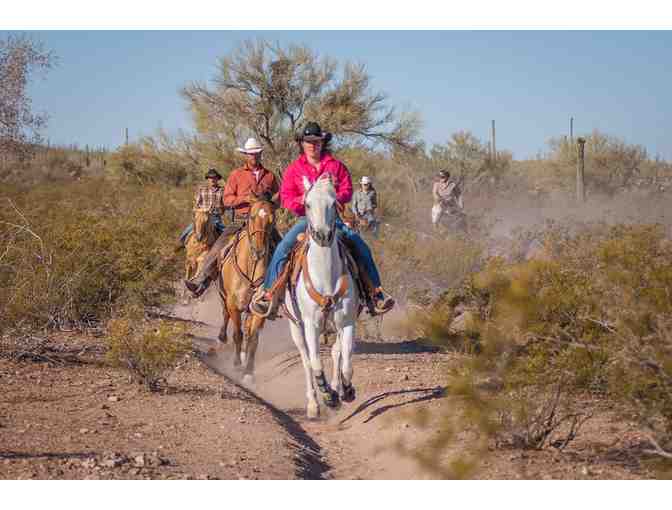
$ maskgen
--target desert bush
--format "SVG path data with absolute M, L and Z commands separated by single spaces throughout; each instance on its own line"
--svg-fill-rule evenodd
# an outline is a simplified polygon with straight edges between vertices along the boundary
M 443 238 L 435 237 L 402 227 L 391 227 L 385 229 L 379 239 L 372 240 L 370 244 L 384 279 L 385 286 L 399 298 L 404 300 L 415 292 L 427 289 L 428 285 L 440 288 L 447 288 L 460 282 L 475 266 L 479 262 L 482 250 L 478 243 L 459 237 L 449 237 Z
M 59 327 L 106 319 L 119 303 L 132 302 L 147 304 L 159 304 L 172 294 L 172 283 L 178 273 L 179 265 L 172 252 L 175 237 L 183 225 L 185 212 L 190 208 L 191 190 L 179 190 L 158 185 L 143 187 L 114 183 L 99 178 L 71 183 L 18 188 L 6 187 L 0 196 L 0 284 L 0 327 L 12 329 L 23 327 Z
M 638 422 L 650 440 L 650 452 L 668 457 L 672 441 L 672 345 L 669 331 L 672 317 L 672 247 L 659 225 L 614 226 L 588 225 L 577 233 L 562 229 L 548 232 L 546 241 L 550 258 L 513 263 L 494 258 L 482 270 L 466 279 L 461 287 L 433 305 L 437 312 L 426 326 L 433 336 L 448 345 L 455 345 L 455 331 L 451 326 L 456 306 L 468 306 L 476 314 L 470 334 L 478 340 L 480 350 L 452 372 L 453 380 L 449 390 L 464 403 L 461 426 L 479 429 L 479 452 L 487 452 L 487 438 L 497 444 L 523 448 L 566 447 L 577 435 L 594 410 L 589 402 L 609 400 L 632 421 Z
M 439 144 L 432 146 L 430 153 L 431 163 L 435 170 L 448 169 L 457 178 L 464 182 L 463 188 L 471 188 L 487 183 L 491 185 L 495 185 L 504 178 L 512 163 L 512 154 L 507 151 L 497 152 L 497 158 L 492 159 L 489 147 L 469 131 L 459 131 L 452 134 L 449 140 L 443 145 Z
M 646 149 L 640 145 L 628 143 L 619 137 L 607 135 L 595 130 L 590 134 L 585 136 L 586 183 L 596 188 L 613 192 L 618 189 L 628 185 L 639 175 L 648 157 Z M 576 140 L 570 140 L 564 137 L 551 139 L 549 143 L 552 159 L 565 165 L 566 173 L 570 174 L 575 167 L 578 156 L 578 146 Z
M 133 379 L 137 382 L 143 384 L 151 391 L 156 391 L 159 387 L 160 382 L 174 369 L 182 358 L 191 351 L 191 342 L 188 337 L 185 326 L 163 321 L 144 321 L 142 310 L 126 311 L 121 317 L 110 320 L 108 327 L 108 349 L 107 360 L 114 365 L 128 369 Z

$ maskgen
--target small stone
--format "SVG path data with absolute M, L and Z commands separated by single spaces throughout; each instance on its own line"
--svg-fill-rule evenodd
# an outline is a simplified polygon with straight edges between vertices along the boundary
M 92 458 L 91 459 L 87 459 L 81 462 L 82 467 L 89 469 L 95 468 L 96 466 L 96 460 Z
M 588 476 L 592 474 L 589 469 L 585 466 L 584 465 L 581 469 L 581 474 L 584 476 Z
M 144 454 L 142 454 L 135 457 L 134 457 L 133 461 L 135 466 L 140 467 L 144 467 L 145 465 L 145 458 Z
M 106 410 L 111 408 L 105 404 L 102 404 L 101 407 L 101 409 Z
M 89 432 L 89 429 L 85 428 L 81 428 L 79 431 L 80 434 L 85 434 Z
M 109 396 L 107 400 L 111 402 L 118 402 L 120 400 L 118 396 L 112 395 L 113 396 Z
M 135 432 L 134 437 L 138 438 L 142 438 L 144 436 L 140 433 L 136 433 Z

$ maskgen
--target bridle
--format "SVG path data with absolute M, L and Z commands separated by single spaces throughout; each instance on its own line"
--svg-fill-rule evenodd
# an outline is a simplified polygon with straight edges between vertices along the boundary
M 239 232 L 230 251 L 234 268 L 239 276 L 249 284 L 251 289 L 257 288 L 264 281 L 264 275 L 254 280 L 248 275 L 254 276 L 257 269 L 258 264 L 268 257 L 270 250 L 271 230 L 275 222 L 275 218 L 267 225 L 265 229 L 251 229 L 252 221 L 256 216 L 250 212 L 245 230 Z M 251 255 L 248 259 L 247 270 L 247 274 L 242 270 L 238 261 L 237 251 L 243 233 L 247 236 Z M 253 235 L 264 234 L 263 250 L 258 251 L 253 242 Z
M 308 232 L 313 241 L 321 247 L 326 247 L 331 246 L 335 238 L 336 226 L 335 227 L 336 219 L 336 214 L 333 215 L 333 219 L 331 223 L 329 233 L 326 239 L 323 239 L 315 230 L 307 214 L 306 215 L 308 226 Z M 306 198 L 313 188 L 317 180 L 306 190 L 303 197 L 304 207 L 306 207 Z M 335 203 L 331 206 L 335 211 L 336 205 Z
M 275 222 L 275 218 L 263 229 L 251 229 L 253 221 L 256 217 L 256 214 L 254 214 L 250 211 L 246 227 L 246 231 L 249 241 L 252 257 L 255 262 L 262 260 L 268 254 L 270 243 L 270 232 Z M 263 234 L 263 249 L 258 250 L 254 242 L 254 235 Z

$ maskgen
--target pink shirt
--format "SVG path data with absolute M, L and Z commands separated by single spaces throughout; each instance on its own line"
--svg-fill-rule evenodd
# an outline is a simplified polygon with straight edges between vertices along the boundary
M 322 156 L 319 166 L 319 170 L 311 165 L 304 154 L 289 165 L 283 175 L 280 191 L 282 206 L 288 209 L 298 216 L 305 216 L 305 210 L 302 201 L 305 190 L 303 183 L 303 176 L 307 177 L 312 184 L 323 174 L 330 174 L 333 178 L 338 202 L 343 205 L 350 201 L 353 193 L 351 176 L 345 165 L 327 152 Z

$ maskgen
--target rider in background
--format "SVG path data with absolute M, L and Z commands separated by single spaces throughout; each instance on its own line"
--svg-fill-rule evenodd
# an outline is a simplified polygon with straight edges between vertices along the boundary
M 224 194 L 224 190 L 220 185 L 220 181 L 223 177 L 215 169 L 211 168 L 205 175 L 208 184 L 200 187 L 196 192 L 194 209 L 208 210 L 210 214 L 214 216 L 217 229 L 220 234 L 224 231 L 225 226 L 222 220 L 222 214 L 225 207 L 223 199 Z M 184 229 L 179 238 L 179 243 L 177 247 L 179 249 L 184 247 L 186 239 L 193 230 L 195 224 L 191 223 Z
M 432 224 L 436 227 L 439 223 L 442 217 L 446 214 L 457 216 L 463 214 L 464 205 L 460 187 L 455 181 L 450 178 L 450 173 L 446 170 L 441 170 L 438 175 L 438 180 L 434 182 L 432 192 L 434 203 L 431 212 Z
M 377 235 L 378 223 L 375 214 L 377 207 L 377 193 L 372 184 L 371 179 L 367 176 L 363 176 L 360 181 L 361 188 L 354 192 L 352 208 L 359 223 L 366 228 L 370 229 L 375 237 Z
M 336 191 L 337 203 L 343 206 L 352 199 L 352 186 L 351 175 L 344 164 L 333 157 L 329 150 L 330 133 L 324 133 L 318 123 L 310 122 L 296 139 L 302 153 L 284 172 L 280 191 L 282 206 L 288 209 L 301 219 L 286 233 L 274 253 L 263 284 L 252 299 L 251 310 L 258 315 L 272 317 L 279 300 L 274 298 L 284 292 L 284 285 L 275 286 L 297 241 L 299 235 L 306 231 L 307 223 L 303 201 L 306 191 L 303 184 L 303 176 L 313 183 L 318 179 L 330 176 L 333 180 Z M 363 273 L 367 276 L 367 285 L 374 312 L 380 314 L 387 312 L 394 306 L 394 300 L 383 291 L 379 274 L 368 246 L 356 232 L 349 228 L 339 219 L 336 225 L 339 233 L 353 249 L 354 257 Z
M 244 225 L 247 220 L 250 207 L 249 201 L 250 195 L 254 193 L 259 196 L 265 194 L 272 200 L 277 200 L 279 185 L 276 176 L 261 164 L 263 147 L 253 138 L 249 138 L 243 147 L 236 150 L 245 155 L 245 165 L 232 171 L 227 180 L 223 193 L 222 201 L 224 206 L 234 211 L 233 223 L 226 228 L 209 251 L 199 271 L 191 281 L 185 281 L 185 286 L 197 297 L 205 292 L 216 273 L 218 254 L 226 245 L 232 236 Z M 278 243 L 281 238 L 275 227 L 272 232 L 273 242 Z

